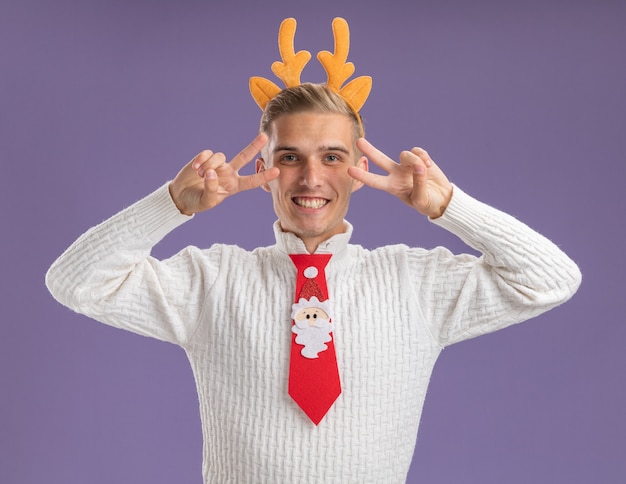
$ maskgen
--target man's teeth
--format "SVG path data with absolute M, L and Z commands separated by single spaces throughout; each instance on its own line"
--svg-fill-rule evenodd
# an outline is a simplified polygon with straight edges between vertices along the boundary
M 304 208 L 317 209 L 323 207 L 327 202 L 327 200 L 322 198 L 312 198 L 296 197 L 292 200 L 298 205 Z

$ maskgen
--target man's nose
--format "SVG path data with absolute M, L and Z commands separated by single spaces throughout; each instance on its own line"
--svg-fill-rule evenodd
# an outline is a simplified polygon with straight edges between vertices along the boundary
M 322 168 L 321 163 L 317 162 L 314 160 L 307 160 L 303 165 L 302 170 L 301 183 L 306 186 L 310 188 L 316 187 L 321 185 L 322 175 Z

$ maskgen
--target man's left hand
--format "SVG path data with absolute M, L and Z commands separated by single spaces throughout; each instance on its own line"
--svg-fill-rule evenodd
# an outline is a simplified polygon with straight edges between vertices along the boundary
M 420 148 L 413 148 L 409 151 L 401 151 L 398 163 L 376 148 L 364 138 L 360 138 L 357 142 L 357 146 L 367 158 L 388 173 L 388 175 L 380 175 L 371 173 L 354 166 L 349 167 L 348 172 L 353 178 L 373 188 L 385 191 L 395 196 L 422 214 L 431 218 L 440 217 L 444 212 L 452 196 L 453 187 L 441 169 L 437 166 L 424 149 Z

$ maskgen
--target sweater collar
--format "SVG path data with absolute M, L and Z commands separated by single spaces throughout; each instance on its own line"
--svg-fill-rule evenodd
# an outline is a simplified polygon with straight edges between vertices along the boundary
M 308 253 L 303 241 L 293 233 L 283 231 L 278 220 L 273 226 L 277 247 L 286 254 L 304 254 Z M 353 226 L 345 220 L 344 221 L 346 228 L 345 232 L 333 236 L 318 245 L 316 252 L 317 254 L 326 253 L 332 253 L 335 257 L 344 255 L 353 231 Z

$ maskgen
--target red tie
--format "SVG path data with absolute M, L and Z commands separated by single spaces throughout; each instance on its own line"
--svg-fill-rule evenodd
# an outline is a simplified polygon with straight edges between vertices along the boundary
M 341 393 L 341 387 L 333 337 L 332 309 L 329 301 L 325 273 L 325 268 L 332 254 L 294 254 L 290 256 L 297 269 L 295 300 L 292 311 L 292 340 L 289 381 L 289 394 L 317 426 Z

